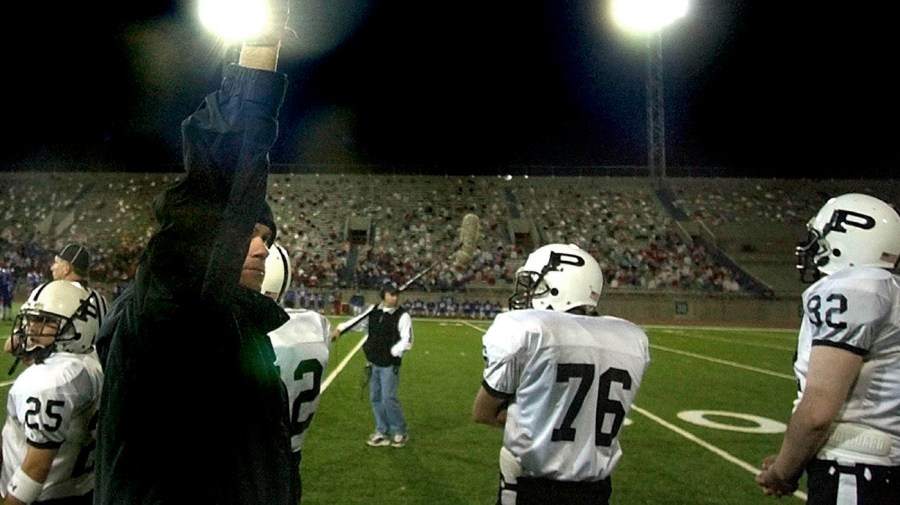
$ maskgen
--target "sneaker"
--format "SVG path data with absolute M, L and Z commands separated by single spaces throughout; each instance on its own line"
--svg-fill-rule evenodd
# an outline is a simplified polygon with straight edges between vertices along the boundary
M 383 434 L 376 432 L 369 436 L 366 442 L 368 446 L 375 447 L 383 447 L 391 445 L 391 441 Z
M 408 440 L 408 436 L 400 434 L 395 434 L 390 441 L 391 447 L 397 448 L 401 448 L 405 446 Z

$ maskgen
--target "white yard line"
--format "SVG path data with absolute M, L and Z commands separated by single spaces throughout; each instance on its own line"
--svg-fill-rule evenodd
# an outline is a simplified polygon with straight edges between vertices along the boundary
M 348 363 L 359 350 L 365 341 L 368 335 L 364 335 L 349 353 L 344 358 L 328 375 L 320 388 L 320 394 L 324 392 L 341 371 L 346 367 Z
M 480 327 L 466 321 L 460 321 L 461 324 L 472 328 L 483 333 L 487 331 L 487 329 L 485 328 Z
M 760 328 L 724 326 L 700 326 L 682 325 L 654 325 L 641 325 L 642 328 L 653 329 L 686 330 L 696 329 L 697 330 L 707 330 L 729 332 L 738 331 L 745 332 L 787 333 L 794 336 L 798 333 L 799 329 L 780 328 Z
M 671 330 L 663 330 L 659 329 L 654 332 L 653 341 L 659 337 L 674 336 L 708 341 L 721 342 L 736 345 L 765 348 L 786 351 L 792 351 L 796 350 L 796 346 L 789 346 L 773 344 L 769 344 L 753 341 L 723 338 L 712 337 L 704 335 L 697 335 L 685 333 L 681 331 Z M 797 337 L 792 337 L 794 341 Z
M 689 352 L 679 350 L 653 344 L 650 349 L 657 349 L 673 353 L 687 356 L 712 362 L 726 365 L 759 373 L 769 375 L 794 381 L 796 378 L 794 375 L 784 374 L 731 361 L 723 360 Z
M 762 470 L 709 443 L 681 428 L 668 422 L 661 418 L 641 408 L 636 405 L 632 405 L 632 409 L 653 421 L 670 430 L 690 441 L 714 453 L 727 461 L 740 467 L 746 470 L 755 476 Z M 807 500 L 807 494 L 798 490 L 793 493 L 793 496 L 805 501 Z

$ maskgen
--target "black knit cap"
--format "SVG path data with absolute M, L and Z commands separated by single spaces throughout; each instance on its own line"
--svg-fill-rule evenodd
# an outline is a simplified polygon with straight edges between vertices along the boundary
M 75 243 L 69 243 L 56 255 L 60 258 L 68 262 L 72 265 L 74 272 L 81 277 L 85 277 L 88 275 L 90 262 L 90 253 L 82 246 Z
M 268 202 L 265 202 L 257 219 L 258 223 L 268 226 L 272 232 L 270 238 L 267 242 L 267 246 L 271 247 L 271 246 L 275 241 L 277 233 L 277 229 L 274 218 L 273 212 Z

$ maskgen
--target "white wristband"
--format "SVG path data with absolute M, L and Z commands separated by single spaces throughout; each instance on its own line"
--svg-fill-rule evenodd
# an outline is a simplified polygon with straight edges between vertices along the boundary
M 33 502 L 38 498 L 43 488 L 43 484 L 36 481 L 29 477 L 20 467 L 13 475 L 7 488 L 7 492 L 26 504 Z

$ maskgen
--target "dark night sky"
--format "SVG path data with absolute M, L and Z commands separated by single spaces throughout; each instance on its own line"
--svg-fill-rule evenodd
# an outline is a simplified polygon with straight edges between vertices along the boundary
M 301 39 L 284 47 L 280 69 L 291 77 L 281 120 L 281 135 L 271 157 L 274 163 L 417 165 L 467 173 L 530 165 L 589 166 L 645 165 L 646 157 L 644 94 L 646 43 L 615 28 L 605 11 L 607 0 L 535 0 L 459 3 L 441 3 L 405 0 L 307 0 L 296 3 L 292 19 Z M 893 120 L 898 111 L 892 69 L 896 44 L 886 11 L 846 12 L 818 3 L 813 7 L 755 0 L 692 0 L 692 12 L 663 34 L 667 162 L 671 174 L 688 167 L 714 167 L 733 175 L 838 177 L 893 176 L 900 157 Z M 149 170 L 176 167 L 180 157 L 180 122 L 219 81 L 225 50 L 196 24 L 193 1 L 122 2 L 118 7 L 67 3 L 24 6 L 40 37 L 22 39 L 7 56 L 6 132 L 0 147 L 0 171 L 37 166 L 103 166 Z

